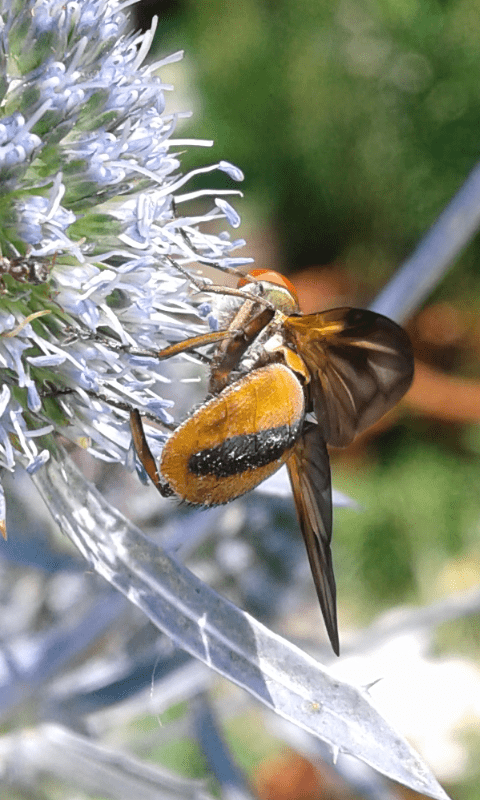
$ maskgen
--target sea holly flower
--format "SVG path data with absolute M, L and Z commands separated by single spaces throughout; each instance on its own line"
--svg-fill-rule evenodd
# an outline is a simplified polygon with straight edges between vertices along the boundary
M 126 461 L 131 441 L 125 413 L 118 404 L 136 404 L 165 421 L 172 420 L 161 394 L 162 378 L 153 359 L 134 360 L 128 348 L 155 349 L 186 335 L 186 315 L 199 321 L 204 307 L 194 308 L 188 297 L 188 282 L 175 268 L 175 261 L 183 266 L 208 262 L 224 269 L 250 260 L 232 258 L 231 252 L 242 242 L 231 241 L 228 234 L 212 235 L 203 225 L 222 216 L 235 227 L 239 217 L 222 196 L 229 191 L 188 191 L 189 181 L 196 173 L 219 169 L 240 181 L 241 171 L 225 162 L 183 175 L 179 155 L 186 147 L 211 143 L 174 138 L 177 123 L 186 113 L 165 111 L 165 96 L 172 88 L 161 80 L 161 66 L 182 57 L 180 52 L 153 65 L 143 65 L 154 31 L 142 35 L 127 33 L 127 4 L 111 0 L 60 1 L 32 0 L 19 4 L 1 0 L 0 173 L 2 188 L 0 223 L 0 360 L 3 381 L 0 390 L 0 465 L 11 471 L 18 461 L 33 473 L 50 458 L 54 444 L 53 433 L 60 432 L 106 461 Z M 207 212 L 188 214 L 188 201 L 212 193 Z

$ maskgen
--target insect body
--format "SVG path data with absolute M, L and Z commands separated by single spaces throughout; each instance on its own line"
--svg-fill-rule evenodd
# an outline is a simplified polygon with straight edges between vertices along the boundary
M 206 506 L 226 503 L 250 491 L 286 463 L 290 478 L 296 509 L 326 627 L 334 652 L 339 653 L 335 582 L 331 555 L 332 513 L 330 465 L 326 444 L 343 448 L 399 401 L 410 385 L 413 375 L 413 356 L 408 336 L 396 323 L 377 313 L 345 307 L 302 316 L 293 286 L 281 275 L 264 269 L 249 273 L 257 282 L 239 281 L 246 298 L 231 315 L 226 330 L 191 338 L 158 352 L 160 359 L 210 344 L 217 344 L 211 362 L 209 395 L 205 403 L 191 413 L 166 441 L 158 466 L 149 449 L 138 410 L 131 411 L 132 433 L 137 453 L 152 481 L 164 496 L 174 495 L 190 503 Z

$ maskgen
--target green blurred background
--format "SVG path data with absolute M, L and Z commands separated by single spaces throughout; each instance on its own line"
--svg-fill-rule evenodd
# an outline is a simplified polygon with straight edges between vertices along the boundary
M 157 55 L 185 48 L 185 66 L 173 65 L 170 78 L 194 115 L 181 133 L 215 140 L 214 150 L 198 148 L 185 154 L 184 169 L 225 158 L 245 172 L 245 200 L 233 201 L 244 221 L 239 233 L 247 240 L 246 254 L 254 253 L 259 266 L 269 266 L 292 275 L 315 266 L 322 289 L 349 302 L 367 303 L 408 256 L 480 158 L 480 0 L 381 0 L 374 2 L 307 0 L 237 0 L 233 2 L 181 0 L 140 5 L 137 18 L 146 28 L 150 14 L 159 14 Z M 397 604 L 425 604 L 477 584 L 480 574 L 480 408 L 455 414 L 462 387 L 453 386 L 447 415 L 429 408 L 428 387 L 419 385 L 416 396 L 390 424 L 343 456 L 333 455 L 334 484 L 364 505 L 364 513 L 337 510 L 334 527 L 334 551 L 339 592 L 339 628 L 367 624 L 376 614 Z M 480 371 L 480 254 L 477 236 L 408 327 L 420 361 L 435 369 L 439 381 L 450 376 L 468 377 L 475 392 Z M 437 632 L 438 652 L 470 654 L 478 664 L 480 653 L 479 616 L 443 626 Z M 480 797 L 478 760 L 470 772 L 470 787 L 457 787 L 456 796 Z M 220 175 L 215 186 L 232 186 Z M 214 185 L 208 175 L 203 185 Z M 315 294 L 315 279 L 308 290 Z
M 445 2 L 419 0 L 371 2 L 324 2 L 317 0 L 239 0 L 232 2 L 186 0 L 175 3 L 155 3 L 149 8 L 160 16 L 157 38 L 162 53 L 185 48 L 189 94 L 197 108 L 189 129 L 196 137 L 215 138 L 214 156 L 234 161 L 246 174 L 244 187 L 250 207 L 244 215 L 278 239 L 280 264 L 287 270 L 337 261 L 360 271 L 377 286 L 410 251 L 460 185 L 479 157 L 480 5 L 476 0 Z M 193 164 L 212 162 L 212 151 L 202 150 L 187 155 Z M 463 262 L 463 270 L 476 273 L 474 253 Z

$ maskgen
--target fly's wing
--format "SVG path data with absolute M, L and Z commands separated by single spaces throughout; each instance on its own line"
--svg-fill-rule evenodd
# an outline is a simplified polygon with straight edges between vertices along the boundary
M 288 317 L 285 323 L 289 338 L 305 362 L 311 375 L 310 396 L 322 435 L 328 444 L 339 447 L 347 446 L 361 432 L 377 421 L 398 402 L 408 389 L 413 379 L 414 360 L 410 341 L 404 330 L 390 319 L 371 311 L 346 308 L 339 308 L 316 314 Z
M 329 459 L 325 443 L 321 437 L 318 425 L 307 425 L 302 436 L 293 448 L 293 452 L 287 463 L 297 513 L 316 589 L 328 634 L 334 652 L 339 656 L 339 640 L 336 609 L 336 589 L 330 545 L 332 533 L 332 497 Z

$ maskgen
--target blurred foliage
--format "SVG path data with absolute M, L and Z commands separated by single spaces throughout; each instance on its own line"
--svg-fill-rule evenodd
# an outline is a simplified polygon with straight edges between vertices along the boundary
M 352 513 L 336 512 L 335 543 L 338 558 L 346 573 L 346 583 L 354 594 L 362 598 L 361 607 L 369 608 L 373 614 L 379 603 L 387 607 L 399 602 L 427 603 L 442 595 L 461 591 L 478 582 L 480 566 L 479 511 L 478 489 L 480 472 L 478 458 L 466 452 L 455 452 L 441 436 L 437 441 L 430 426 L 418 423 L 408 428 L 394 427 L 376 441 L 374 450 L 370 447 L 350 462 L 343 461 L 343 470 L 335 473 L 338 487 L 355 498 L 364 508 L 352 518 Z
M 246 172 L 245 190 L 254 199 L 263 225 L 272 224 L 281 242 L 286 268 L 291 269 L 340 259 L 362 270 L 376 286 L 410 250 L 438 215 L 479 157 L 480 106 L 478 102 L 480 10 L 479 0 L 385 0 L 381 2 L 310 0 L 239 0 L 235 3 L 182 1 L 176 4 L 178 17 L 173 27 L 171 6 L 163 18 L 161 3 L 155 7 L 160 19 L 158 39 L 164 52 L 172 46 L 185 48 L 194 84 L 201 98 L 201 115 L 195 115 L 190 127 L 195 136 L 215 139 L 217 155 L 235 162 Z M 198 156 L 209 162 L 211 152 L 192 155 L 198 165 Z M 463 268 L 477 271 L 468 257 Z

